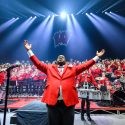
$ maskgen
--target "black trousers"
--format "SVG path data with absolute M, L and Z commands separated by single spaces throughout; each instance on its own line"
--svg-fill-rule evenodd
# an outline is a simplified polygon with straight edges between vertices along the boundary
M 82 99 L 81 102 L 81 116 L 84 116 L 85 111 L 84 107 L 85 109 L 85 101 L 86 103 L 86 111 L 87 117 L 90 117 L 90 102 L 88 98 L 84 99 Z
M 48 109 L 48 117 L 49 125 L 74 125 L 74 106 L 68 106 L 70 107 L 65 106 L 64 102 L 62 101 L 57 101 L 57 104 L 55 106 L 47 105 Z

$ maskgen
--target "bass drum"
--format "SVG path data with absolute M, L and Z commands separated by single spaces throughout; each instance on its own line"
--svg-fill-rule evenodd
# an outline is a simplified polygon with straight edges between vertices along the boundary
M 119 91 L 115 91 L 112 95 L 112 105 L 115 106 L 121 106 L 125 105 L 125 92 L 118 90 Z

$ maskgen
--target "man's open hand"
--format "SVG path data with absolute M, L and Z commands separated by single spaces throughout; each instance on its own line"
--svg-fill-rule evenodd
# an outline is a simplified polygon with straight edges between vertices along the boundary
M 25 47 L 27 51 L 31 49 L 32 47 L 32 45 L 27 42 L 29 41 L 25 40 L 24 41 L 24 47 Z
M 104 55 L 105 51 L 103 48 L 99 53 L 97 50 L 96 55 L 96 56 L 100 57 Z

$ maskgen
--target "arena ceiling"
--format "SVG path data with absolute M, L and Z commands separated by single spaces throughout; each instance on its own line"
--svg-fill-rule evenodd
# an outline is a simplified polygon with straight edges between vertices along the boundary
M 42 17 L 55 14 L 60 14 L 61 11 L 65 10 L 67 13 L 72 14 L 82 14 L 91 12 L 94 13 L 103 14 L 104 11 L 110 12 L 111 11 L 118 13 L 122 15 L 125 15 L 125 0 L 0 0 L 0 19 L 8 19 L 14 17 L 26 18 L 30 16 L 38 16 L 39 18 Z

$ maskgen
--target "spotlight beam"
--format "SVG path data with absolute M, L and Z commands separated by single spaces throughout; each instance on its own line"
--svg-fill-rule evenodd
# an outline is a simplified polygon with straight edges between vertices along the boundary
M 121 0 L 117 1 L 113 4 L 101 12 L 103 13 L 108 10 L 114 7 L 123 1 L 124 0 Z
M 95 0 L 97 1 L 93 0 L 91 1 L 90 1 L 80 10 L 75 14 L 78 15 L 78 14 L 87 12 L 87 10 L 88 10 L 98 3 L 100 0 Z
M 109 22 L 98 16 L 94 14 L 90 14 L 92 15 L 87 15 L 88 17 L 94 25 L 102 35 L 108 42 L 108 44 L 111 44 L 109 45 L 115 48 L 113 49 L 117 49 L 120 44 L 121 46 L 124 42 L 124 33 L 117 27 Z M 118 45 L 117 43 L 118 41 Z
M 112 12 L 107 15 L 109 16 L 122 25 L 125 26 L 125 17 L 123 17 L 115 13 Z
M 0 33 L 7 29 L 8 28 L 19 19 L 12 18 L 12 19 L 6 22 L 1 25 L 0 26 Z

